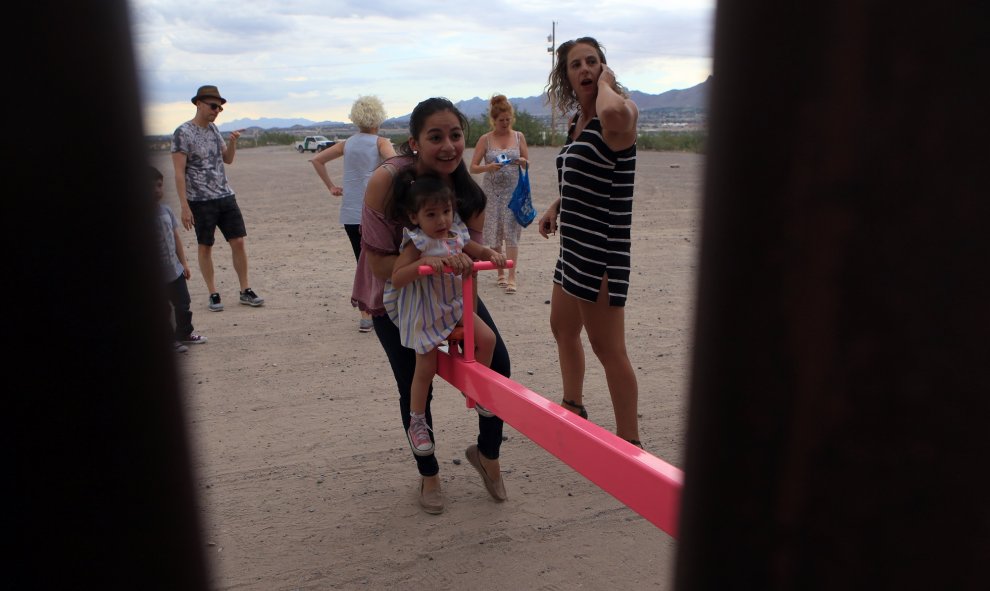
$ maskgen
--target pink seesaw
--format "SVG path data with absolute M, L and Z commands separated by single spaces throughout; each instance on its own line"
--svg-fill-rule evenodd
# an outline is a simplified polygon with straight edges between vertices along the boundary
M 677 535 L 677 520 L 683 477 L 681 470 L 631 444 L 612 433 L 475 361 L 473 326 L 474 309 L 472 273 L 463 275 L 464 310 L 463 329 L 448 337 L 449 347 L 438 355 L 437 375 L 465 394 L 468 408 L 480 404 L 500 417 L 507 423 L 633 510 L 676 539 Z M 474 271 L 496 269 L 491 262 L 474 262 Z M 419 274 L 433 274 L 430 266 L 419 266 Z M 455 344 L 462 338 L 463 354 Z M 507 267 L 511 267 L 514 261 L 507 261 Z

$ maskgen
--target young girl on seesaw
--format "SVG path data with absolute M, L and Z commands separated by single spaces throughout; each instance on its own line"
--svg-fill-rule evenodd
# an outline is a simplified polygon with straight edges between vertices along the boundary
M 468 257 L 491 262 L 500 268 L 505 266 L 506 256 L 470 240 L 468 229 L 456 213 L 453 190 L 437 176 L 421 175 L 413 180 L 410 174 L 396 180 L 410 184 L 402 203 L 393 203 L 407 216 L 412 226 L 403 229 L 403 238 L 392 276 L 385 284 L 383 300 L 389 316 L 399 329 L 402 345 L 416 350 L 416 366 L 411 388 L 410 425 L 406 434 L 414 454 L 423 456 L 433 454 L 434 442 L 425 414 L 428 390 L 437 369 L 437 349 L 461 322 L 464 306 L 461 276 L 442 271 L 456 257 Z M 475 313 L 474 322 L 475 359 L 486 366 L 490 366 L 495 344 L 495 333 Z M 433 267 L 433 275 L 419 275 L 420 265 Z

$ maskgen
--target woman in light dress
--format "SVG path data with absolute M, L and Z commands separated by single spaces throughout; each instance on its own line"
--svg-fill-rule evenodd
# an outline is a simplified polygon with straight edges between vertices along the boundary
M 480 137 L 475 147 L 470 168 L 472 174 L 484 173 L 482 186 L 487 196 L 488 204 L 485 212 L 484 243 L 497 252 L 505 254 L 506 258 L 514 261 L 514 266 L 505 271 L 499 270 L 497 277 L 497 285 L 503 288 L 507 294 L 514 294 L 517 289 L 517 274 L 520 236 L 523 228 L 518 223 L 508 205 L 518 180 L 520 167 L 528 167 L 528 148 L 525 137 L 522 133 L 514 130 L 515 114 L 512 106 L 504 95 L 498 94 L 491 98 L 488 116 L 491 130 Z

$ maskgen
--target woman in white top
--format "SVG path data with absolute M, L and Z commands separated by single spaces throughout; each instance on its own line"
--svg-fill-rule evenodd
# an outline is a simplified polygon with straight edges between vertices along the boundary
M 490 99 L 489 118 L 491 130 L 480 137 L 475 147 L 470 168 L 472 174 L 485 173 L 481 184 L 486 194 L 488 201 L 485 211 L 484 244 L 514 261 L 514 266 L 508 269 L 508 278 L 500 268 L 497 278 L 498 286 L 504 288 L 507 294 L 514 294 L 517 288 L 516 273 L 519 252 L 518 245 L 522 229 L 508 205 L 518 180 L 520 167 L 528 167 L 528 147 L 524 135 L 512 128 L 515 119 L 513 107 L 504 95 L 495 95 Z
M 383 104 L 377 96 L 361 96 L 353 103 L 349 118 L 359 128 L 359 133 L 353 135 L 343 142 L 339 142 L 319 153 L 310 160 L 315 170 L 333 196 L 342 196 L 339 218 L 351 243 L 356 261 L 360 253 L 360 225 L 366 187 L 372 172 L 386 159 L 395 156 L 394 147 L 388 139 L 378 135 L 379 127 L 387 117 Z M 331 179 L 326 167 L 327 163 L 343 155 L 343 186 L 335 185 Z M 359 332 L 370 332 L 373 326 L 370 314 L 362 310 L 359 325 Z

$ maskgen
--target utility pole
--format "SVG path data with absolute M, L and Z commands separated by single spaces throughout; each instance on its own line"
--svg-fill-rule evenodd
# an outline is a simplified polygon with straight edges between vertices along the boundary
M 546 49 L 551 55 L 551 74 L 555 67 L 556 52 L 555 37 L 555 33 L 556 21 L 552 21 L 552 34 L 546 38 L 550 46 Z M 552 102 L 549 102 L 551 113 L 551 121 L 550 146 L 554 145 L 556 126 L 555 122 L 556 118 L 556 109 Z

